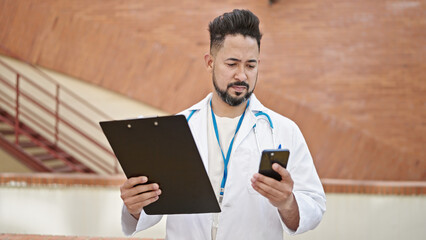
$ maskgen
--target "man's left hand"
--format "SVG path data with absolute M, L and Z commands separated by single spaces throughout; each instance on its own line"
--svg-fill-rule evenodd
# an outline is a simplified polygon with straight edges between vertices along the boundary
M 259 173 L 254 174 L 252 180 L 252 187 L 258 192 L 269 200 L 271 204 L 279 209 L 288 209 L 290 203 L 293 199 L 293 192 L 292 194 L 293 186 L 293 181 L 288 171 L 277 163 L 274 163 L 272 166 L 273 170 L 280 174 L 282 179 L 280 182 L 272 178 L 263 175 Z
M 263 175 L 259 173 L 254 174 L 251 180 L 253 188 L 263 196 L 267 198 L 273 206 L 275 206 L 278 210 L 282 219 L 287 226 L 294 231 L 298 228 L 299 224 L 300 217 L 297 203 L 293 193 L 293 187 L 294 183 L 288 171 L 277 163 L 272 164 L 272 169 L 281 175 L 281 181 L 278 181 L 272 178 Z

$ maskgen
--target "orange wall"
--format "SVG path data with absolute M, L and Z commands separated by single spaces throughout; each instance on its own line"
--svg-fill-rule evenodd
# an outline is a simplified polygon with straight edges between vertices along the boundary
M 426 37 L 426 0 L 409 1 L 395 0 L 316 0 L 282 0 L 270 7 L 267 0 L 189 1 L 141 1 L 95 0 L 57 1 L 53 0 L 25 1 L 4 0 L 0 2 L 0 53 L 22 58 L 33 63 L 65 73 L 113 90 L 173 113 L 178 112 L 191 105 L 211 91 L 211 81 L 203 66 L 202 56 L 208 49 L 207 23 L 214 17 L 233 8 L 249 8 L 260 17 L 263 35 L 259 81 L 256 93 L 265 105 L 296 121 L 307 139 L 321 177 L 381 180 L 426 180 L 426 152 L 424 148 L 426 140 L 426 59 L 425 41 Z

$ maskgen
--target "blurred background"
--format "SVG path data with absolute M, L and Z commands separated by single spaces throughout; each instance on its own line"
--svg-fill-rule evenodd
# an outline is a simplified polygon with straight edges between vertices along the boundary
M 245 0 L 193 1 L 116 0 L 66 1 L 44 0 L 0 0 L 0 232 L 5 236 L 19 237 L 26 234 L 53 235 L 123 238 L 120 227 L 121 202 L 119 188 L 125 178 L 97 122 L 106 120 L 175 114 L 196 103 L 212 91 L 211 79 L 204 67 L 203 55 L 209 50 L 208 24 L 213 18 L 236 8 L 249 9 L 260 18 L 262 37 L 258 84 L 255 93 L 264 105 L 293 120 L 299 125 L 306 139 L 327 195 L 327 211 L 321 224 L 315 230 L 299 236 L 285 236 L 285 239 L 423 239 L 426 234 L 426 89 L 426 0 L 357 0 Z M 152 229 L 139 233 L 135 237 L 161 239 L 165 237 L 165 219 Z

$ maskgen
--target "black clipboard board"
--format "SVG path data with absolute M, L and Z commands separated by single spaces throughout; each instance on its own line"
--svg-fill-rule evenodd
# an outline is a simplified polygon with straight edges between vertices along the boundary
M 125 173 L 128 178 L 138 176 L 148 176 L 149 183 L 158 183 L 162 192 L 158 200 L 144 208 L 145 213 L 150 215 L 163 214 L 179 214 L 202 213 L 221 212 L 220 208 L 211 184 L 186 119 L 183 115 L 110 121 L 100 122 L 100 125 Z

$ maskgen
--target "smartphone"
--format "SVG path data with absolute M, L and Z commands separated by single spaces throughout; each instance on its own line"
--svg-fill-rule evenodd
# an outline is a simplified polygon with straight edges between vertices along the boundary
M 283 149 L 276 149 L 272 150 L 265 150 L 262 152 L 260 164 L 259 169 L 259 173 L 263 174 L 263 175 L 276 179 L 277 181 L 281 181 L 281 175 L 272 169 L 272 165 L 273 163 L 277 163 L 281 165 L 282 167 L 286 168 L 290 153 L 289 150 Z

